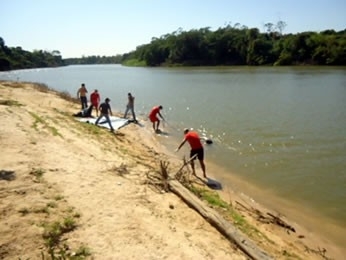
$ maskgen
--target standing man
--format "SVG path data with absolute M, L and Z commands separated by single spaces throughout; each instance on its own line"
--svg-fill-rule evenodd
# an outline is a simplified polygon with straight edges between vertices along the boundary
M 88 92 L 86 88 L 84 83 L 82 83 L 80 88 L 78 89 L 77 94 L 77 98 L 79 98 L 81 102 L 82 110 L 88 107 L 87 102 L 87 97 L 86 95 Z
M 204 149 L 199 136 L 197 133 L 186 128 L 184 130 L 184 139 L 176 150 L 176 152 L 180 150 L 180 148 L 184 145 L 186 141 L 190 144 L 191 149 L 190 154 L 190 158 L 197 156 L 198 159 L 200 163 L 200 165 L 202 169 L 204 178 L 207 178 L 206 172 L 206 168 L 204 162 Z M 191 167 L 194 175 L 196 175 L 195 170 L 194 159 L 195 161 L 196 157 L 191 160 Z
M 99 121 L 102 117 L 105 117 L 110 127 L 112 132 L 114 131 L 114 127 L 113 129 L 109 116 L 110 115 L 112 115 L 112 113 L 111 109 L 110 104 L 109 105 L 110 99 L 108 98 L 106 98 L 104 103 L 101 103 L 100 107 L 99 108 L 100 112 L 100 116 L 97 119 L 95 123 L 95 125 L 97 125 Z
M 100 102 L 100 96 L 97 89 L 96 88 L 92 94 L 91 92 L 90 98 L 91 104 L 94 108 L 95 107 L 96 112 L 96 116 L 98 116 L 98 110 Z
M 127 117 L 127 113 L 130 111 L 131 111 L 133 119 L 135 123 L 137 122 L 134 110 L 134 101 L 135 97 L 130 93 L 128 93 L 128 101 L 124 115 L 124 119 L 125 118 Z
M 153 125 L 153 128 L 155 132 L 159 132 L 160 131 L 159 129 L 160 121 L 158 117 L 156 116 L 158 115 L 160 116 L 162 120 L 164 120 L 163 116 L 160 114 L 160 110 L 164 109 L 163 108 L 161 105 L 159 106 L 157 106 L 153 107 L 149 115 L 149 118 Z

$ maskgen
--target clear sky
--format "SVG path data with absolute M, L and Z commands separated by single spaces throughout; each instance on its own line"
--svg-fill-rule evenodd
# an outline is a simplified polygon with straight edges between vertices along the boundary
M 10 48 L 19 46 L 28 51 L 39 50 L 53 51 L 58 50 L 64 58 L 78 57 L 94 55 L 103 55 L 110 56 L 118 54 L 123 54 L 136 49 L 136 46 L 149 43 L 152 37 L 158 37 L 181 28 L 185 31 L 207 27 L 214 30 L 229 23 L 233 25 L 237 23 L 250 27 L 255 27 L 264 32 L 264 24 L 268 22 L 276 23 L 281 20 L 288 24 L 283 33 L 294 33 L 306 31 L 322 31 L 327 29 L 342 30 L 346 28 L 346 0 L 205 0 L 0 0 L 0 36 Z

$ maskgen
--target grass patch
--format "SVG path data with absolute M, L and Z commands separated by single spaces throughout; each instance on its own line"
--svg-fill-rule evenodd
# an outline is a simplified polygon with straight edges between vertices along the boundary
M 50 211 L 49 212 L 49 207 L 47 206 L 43 206 L 45 207 L 40 207 L 33 210 L 33 212 L 37 214 L 41 213 L 49 215 Z
M 41 182 L 43 177 L 43 175 L 45 172 L 43 169 L 39 168 L 33 168 L 29 173 L 29 174 L 34 176 L 36 181 L 39 182 Z
M 81 101 L 76 98 L 71 96 L 70 93 L 66 92 L 68 91 L 63 91 L 61 92 L 57 92 L 57 95 L 61 98 L 70 102 L 77 103 L 79 104 L 80 102 Z
M 44 126 L 45 122 L 41 117 L 40 117 L 34 113 L 33 112 L 29 112 L 29 113 L 35 120 L 33 124 L 32 123 L 32 127 L 36 130 L 38 130 L 38 126 L 39 124 L 43 124 Z
M 32 85 L 34 86 L 34 88 L 39 91 L 45 93 L 47 93 L 51 91 L 51 90 L 48 86 L 48 85 L 41 83 L 36 83 Z
M 189 190 L 201 199 L 205 201 L 216 210 L 224 217 L 229 220 L 243 232 L 250 237 L 260 239 L 265 239 L 270 242 L 269 238 L 267 237 L 252 225 L 248 223 L 244 217 L 237 211 L 233 208 L 231 204 L 226 202 L 220 198 L 219 194 L 215 191 L 203 188 L 198 187 L 191 185 L 193 186 L 186 186 Z
M 30 213 L 29 209 L 25 208 L 22 208 L 18 210 L 19 213 L 23 216 L 24 216 Z
M 61 241 L 62 236 L 66 233 L 70 232 L 76 228 L 77 227 L 76 223 L 72 217 L 66 217 L 63 221 L 59 222 L 60 221 L 57 221 L 49 225 L 46 225 L 43 234 L 43 238 L 45 241 L 46 246 L 48 247 L 48 251 L 51 252 L 55 250 L 58 246 Z
M 34 89 L 38 90 L 38 91 L 43 93 L 47 93 L 51 92 L 56 94 L 63 99 L 74 103 L 80 103 L 79 99 L 76 98 L 71 96 L 67 91 L 58 91 L 51 88 L 47 85 L 43 83 L 25 82 L 10 82 L 0 81 L 1 83 L 4 82 L 3 85 L 7 87 L 18 88 L 25 88 L 25 84 L 30 84 L 32 85 Z
M 57 201 L 59 201 L 64 199 L 64 196 L 61 195 L 57 195 L 53 198 Z
M 34 119 L 34 123 L 33 121 L 32 127 L 37 131 L 39 131 L 39 125 L 41 125 L 45 128 L 49 130 L 53 135 L 54 136 L 58 136 L 63 137 L 58 131 L 55 127 L 50 126 L 43 118 L 38 115 L 34 113 L 29 111 L 29 113 Z
M 61 98 L 70 102 L 76 103 L 80 103 L 80 102 L 77 98 L 73 97 L 66 91 L 58 91 L 51 88 L 47 85 L 42 83 L 34 83 L 34 88 L 39 91 L 45 93 L 51 92 L 56 94 L 57 95 Z
M 77 212 L 73 214 L 73 217 L 76 218 L 80 218 L 81 216 L 81 214 Z
M 15 100 L 0 100 L 0 105 L 9 106 L 14 106 L 19 107 L 24 105 Z
M 20 88 L 24 88 L 24 87 L 23 83 L 13 82 L 0 81 L 5 87 Z
M 62 136 L 55 127 L 48 126 L 48 128 L 51 132 L 53 135 L 54 136 L 58 136 L 62 137 Z
M 49 202 L 48 204 L 47 202 L 47 207 L 52 208 L 57 208 L 57 203 L 55 202 Z
M 85 246 L 80 246 L 74 253 L 66 243 L 61 243 L 65 240 L 63 238 L 64 234 L 71 232 L 77 228 L 77 224 L 74 217 L 68 216 L 61 221 L 57 221 L 50 224 L 44 225 L 44 231 L 42 236 L 45 242 L 45 244 L 48 250 L 49 257 L 46 257 L 42 251 L 42 259 L 71 259 L 69 260 L 76 259 L 74 260 L 85 259 L 92 254 L 89 248 Z
M 57 91 L 53 89 L 52 89 L 45 84 L 39 83 L 35 83 L 34 86 L 34 88 L 41 92 L 45 93 L 52 92 L 59 96 L 61 98 L 70 102 L 77 103 L 81 102 L 77 99 L 78 98 L 73 97 L 66 91 Z
M 125 61 L 121 64 L 125 66 L 141 67 L 147 66 L 146 62 L 145 61 L 141 61 L 137 59 L 130 59 Z
M 101 128 L 93 124 L 89 123 L 81 123 L 83 124 L 79 124 L 83 129 L 87 131 L 88 135 L 89 134 L 98 136 L 104 133 L 101 132 Z

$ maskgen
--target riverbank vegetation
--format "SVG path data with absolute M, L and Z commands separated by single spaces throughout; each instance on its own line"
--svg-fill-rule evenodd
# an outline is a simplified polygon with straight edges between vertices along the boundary
M 63 66 L 64 62 L 61 55 L 59 51 L 55 50 L 51 52 L 47 51 L 39 50 L 35 50 L 31 52 L 26 50 L 23 50 L 22 47 L 9 47 L 5 45 L 4 39 L 0 37 L 0 71 L 12 70 L 19 69 L 36 68 L 53 67 Z
M 51 67 L 78 64 L 115 64 L 119 63 L 130 66 L 214 66 L 245 65 L 249 66 L 268 65 L 273 65 L 277 66 L 284 65 L 346 65 L 346 29 L 341 31 L 329 30 L 318 32 L 309 31 L 293 34 L 283 34 L 286 22 L 280 21 L 275 24 L 266 22 L 263 33 L 257 28 L 249 28 L 238 23 L 233 25 L 229 24 L 214 31 L 208 27 L 186 31 L 180 28 L 174 32 L 163 35 L 159 38 L 153 37 L 150 43 L 137 46 L 136 50 L 120 55 L 108 56 L 91 56 L 63 59 L 59 51 L 55 50 L 51 52 L 41 50 L 27 51 L 19 47 L 9 47 L 5 45 L 5 41 L 0 37 L 0 71 L 17 69 Z
M 346 29 L 342 31 L 337 32 L 333 30 L 328 30 L 320 32 L 305 32 L 294 34 L 283 34 L 285 23 L 281 21 L 276 25 L 267 22 L 265 32 L 260 32 L 258 28 L 250 28 L 237 24 L 233 26 L 229 25 L 213 31 L 208 28 L 195 29 L 186 31 L 180 29 L 170 34 L 163 35 L 159 38 L 153 38 L 149 44 L 138 46 L 135 51 L 128 54 L 125 59 L 136 59 L 140 61 L 144 61 L 149 66 L 176 65 L 199 66 L 228 65 L 342 65 L 346 65 Z

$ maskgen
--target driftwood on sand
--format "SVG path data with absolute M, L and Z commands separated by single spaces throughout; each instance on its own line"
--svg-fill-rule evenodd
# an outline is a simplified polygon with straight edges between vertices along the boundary
M 204 202 L 199 199 L 195 196 L 179 182 L 175 180 L 170 180 L 169 183 L 170 190 L 176 194 L 184 200 L 188 205 L 194 209 L 208 221 L 212 225 L 216 228 L 228 239 L 233 242 L 243 251 L 249 256 L 253 259 L 273 259 L 263 251 L 257 247 L 255 243 L 248 238 L 238 230 L 230 223 L 224 219 L 221 215 L 211 208 L 205 205 Z
M 170 178 L 167 171 L 168 163 L 162 162 L 161 160 L 160 164 L 161 172 L 160 171 L 161 179 L 161 187 L 166 191 L 170 190 L 181 198 L 188 205 L 195 210 L 205 219 L 220 232 L 229 240 L 234 243 L 246 254 L 253 259 L 263 260 L 272 259 L 272 257 L 262 250 L 251 240 L 229 222 L 222 217 L 218 212 L 213 209 L 209 207 L 202 201 L 195 196 L 185 187 L 176 179 L 178 179 L 181 181 L 182 174 L 181 173 L 182 169 L 191 161 L 191 159 L 187 161 L 185 159 L 183 165 L 174 176 L 174 178 Z
M 296 232 L 294 227 L 293 227 L 285 222 L 280 216 L 276 216 L 273 214 L 269 212 L 267 212 L 267 214 L 268 216 L 265 215 L 260 211 L 251 207 L 250 209 L 238 201 L 236 201 L 237 205 L 243 207 L 241 208 L 245 210 L 248 212 L 256 215 L 257 216 L 257 220 L 261 221 L 261 222 L 269 224 L 269 223 L 277 225 L 286 229 L 289 234 L 289 231 Z

